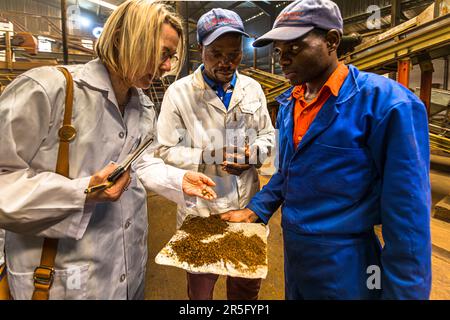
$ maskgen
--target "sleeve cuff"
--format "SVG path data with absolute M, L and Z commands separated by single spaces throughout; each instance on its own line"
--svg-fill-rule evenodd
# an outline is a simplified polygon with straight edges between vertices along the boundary
M 172 186 L 174 190 L 173 196 L 172 200 L 178 204 L 180 205 L 184 205 L 186 204 L 186 200 L 182 187 L 183 179 L 186 172 L 185 170 L 174 167 L 168 165 L 167 167 L 168 173 L 168 177 L 169 181 L 173 181 L 174 182 Z
M 268 224 L 270 217 L 262 213 L 260 209 L 254 204 L 251 202 L 245 207 L 253 211 L 259 218 L 264 224 Z
M 183 207 L 191 208 L 196 206 L 196 197 L 190 196 L 185 195 L 182 187 L 184 176 L 187 171 L 182 169 L 177 168 L 166 164 L 167 172 L 167 180 L 170 182 L 172 190 L 167 193 L 162 195 L 170 200 L 174 201 L 174 202 Z
M 95 208 L 95 204 L 86 204 L 86 195 L 83 191 L 88 187 L 91 176 L 85 178 L 77 179 L 75 184 L 74 197 L 74 201 L 82 209 L 78 212 L 67 218 L 71 220 L 70 221 L 67 231 L 67 236 L 74 239 L 79 240 L 82 238 L 86 230 L 93 212 L 94 212 Z

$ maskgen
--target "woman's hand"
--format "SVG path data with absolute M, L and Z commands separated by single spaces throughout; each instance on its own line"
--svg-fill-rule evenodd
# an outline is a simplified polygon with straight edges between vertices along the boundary
M 87 196 L 86 201 L 89 203 L 115 201 L 119 199 L 123 192 L 127 190 L 127 188 L 131 182 L 130 169 L 128 169 L 115 183 L 108 188 L 90 193 Z M 113 164 L 111 163 L 99 171 L 93 174 L 90 180 L 89 187 L 108 183 L 107 179 L 108 175 L 112 173 L 118 166 L 117 164 Z
M 189 171 L 183 176 L 182 188 L 184 193 L 189 196 L 196 196 L 202 198 L 206 200 L 212 200 L 218 197 L 211 187 L 216 185 L 210 178 L 203 174 L 197 172 Z

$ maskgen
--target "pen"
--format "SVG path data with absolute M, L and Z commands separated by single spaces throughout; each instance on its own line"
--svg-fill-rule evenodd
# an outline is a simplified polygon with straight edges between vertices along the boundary
M 102 184 L 101 184 L 86 188 L 84 192 L 86 194 L 88 194 L 97 191 L 103 190 L 107 188 L 108 188 L 114 184 L 114 182 L 110 182 Z

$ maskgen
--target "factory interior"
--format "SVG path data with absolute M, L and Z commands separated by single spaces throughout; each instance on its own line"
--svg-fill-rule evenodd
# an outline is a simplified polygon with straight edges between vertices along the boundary
M 343 21 L 343 36 L 337 51 L 338 60 L 345 65 L 352 65 L 362 71 L 378 74 L 395 81 L 407 88 L 425 105 L 428 118 L 430 157 L 431 210 L 430 215 L 432 281 L 429 299 L 434 300 L 450 300 L 450 90 L 449 86 L 450 32 L 450 0 L 334 0 L 341 12 Z M 123 0 L 0 0 L 0 95 L 20 75 L 34 68 L 49 66 L 85 64 L 96 58 L 95 47 L 106 21 Z M 216 7 L 236 12 L 240 16 L 249 37 L 243 37 L 242 47 L 243 55 L 238 68 L 239 74 L 255 80 L 263 89 L 271 122 L 275 126 L 280 105 L 276 98 L 291 87 L 274 52 L 273 46 L 253 47 L 252 43 L 272 28 L 278 15 L 293 1 L 163 1 L 183 18 L 186 54 L 179 75 L 170 72 L 162 78 L 153 80 L 150 87 L 144 90 L 159 115 L 165 92 L 172 83 L 195 72 L 202 64 L 202 55 L 197 42 L 197 24 L 201 16 Z M 177 204 L 150 190 L 147 195 L 148 219 L 148 255 L 145 279 L 145 300 L 188 300 L 186 270 L 155 262 L 155 258 L 177 230 Z M 285 300 L 285 256 L 281 209 L 279 207 L 268 224 L 267 252 L 268 270 L 266 278 L 262 280 L 258 298 L 262 300 Z M 261 187 L 269 182 L 271 176 L 277 172 L 275 156 L 267 158 L 258 170 Z M 226 277 L 220 276 L 214 290 L 214 299 L 227 300 Z M 373 227 L 382 244 L 382 224 Z

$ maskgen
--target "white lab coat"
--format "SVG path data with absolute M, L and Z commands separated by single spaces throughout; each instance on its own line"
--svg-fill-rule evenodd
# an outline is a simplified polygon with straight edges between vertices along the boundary
M 70 146 L 70 179 L 54 173 L 59 143 L 57 131 L 61 126 L 64 108 L 66 82 L 62 73 L 53 67 L 45 67 L 31 70 L 16 78 L 7 88 L 0 98 L 0 227 L 7 230 L 5 244 L 9 282 L 14 299 L 30 299 L 33 291 L 33 271 L 40 261 L 43 237 L 60 238 L 55 267 L 55 280 L 50 292 L 50 299 L 115 299 L 142 298 L 147 260 L 147 220 L 146 189 L 150 189 L 182 205 L 185 200 L 181 189 L 182 179 L 185 171 L 165 165 L 162 160 L 153 158 L 151 152 L 145 154 L 133 168 L 131 184 L 118 201 L 86 206 L 84 190 L 88 185 L 91 175 L 112 161 L 119 162 L 125 158 L 138 138 L 147 135 L 155 135 L 156 123 L 154 105 L 141 90 L 134 89 L 131 99 L 122 118 L 106 69 L 99 59 L 83 65 L 68 67 L 74 78 L 74 106 L 72 122 L 77 131 L 77 136 Z
M 164 97 L 158 122 L 158 140 L 161 146 L 159 156 L 167 163 L 184 169 L 202 172 L 212 178 L 218 185 L 214 188 L 219 197 L 214 201 L 205 201 L 197 198 L 197 207 L 178 207 L 177 224 L 179 228 L 187 214 L 194 214 L 204 216 L 221 213 L 231 210 L 244 208 L 255 193 L 259 191 L 259 182 L 257 170 L 254 166 L 239 176 L 231 175 L 223 171 L 220 165 L 212 164 L 200 164 L 202 151 L 209 148 L 219 149 L 236 143 L 233 138 L 233 129 L 238 137 L 238 145 L 243 147 L 246 141 L 251 146 L 259 146 L 261 153 L 267 155 L 269 148 L 273 149 L 275 141 L 274 129 L 268 112 L 264 93 L 259 83 L 249 77 L 237 73 L 237 80 L 228 109 L 224 105 L 215 92 L 205 82 L 202 75 L 201 66 L 194 73 L 175 82 L 167 90 Z M 247 134 L 250 140 L 244 141 L 242 137 Z

